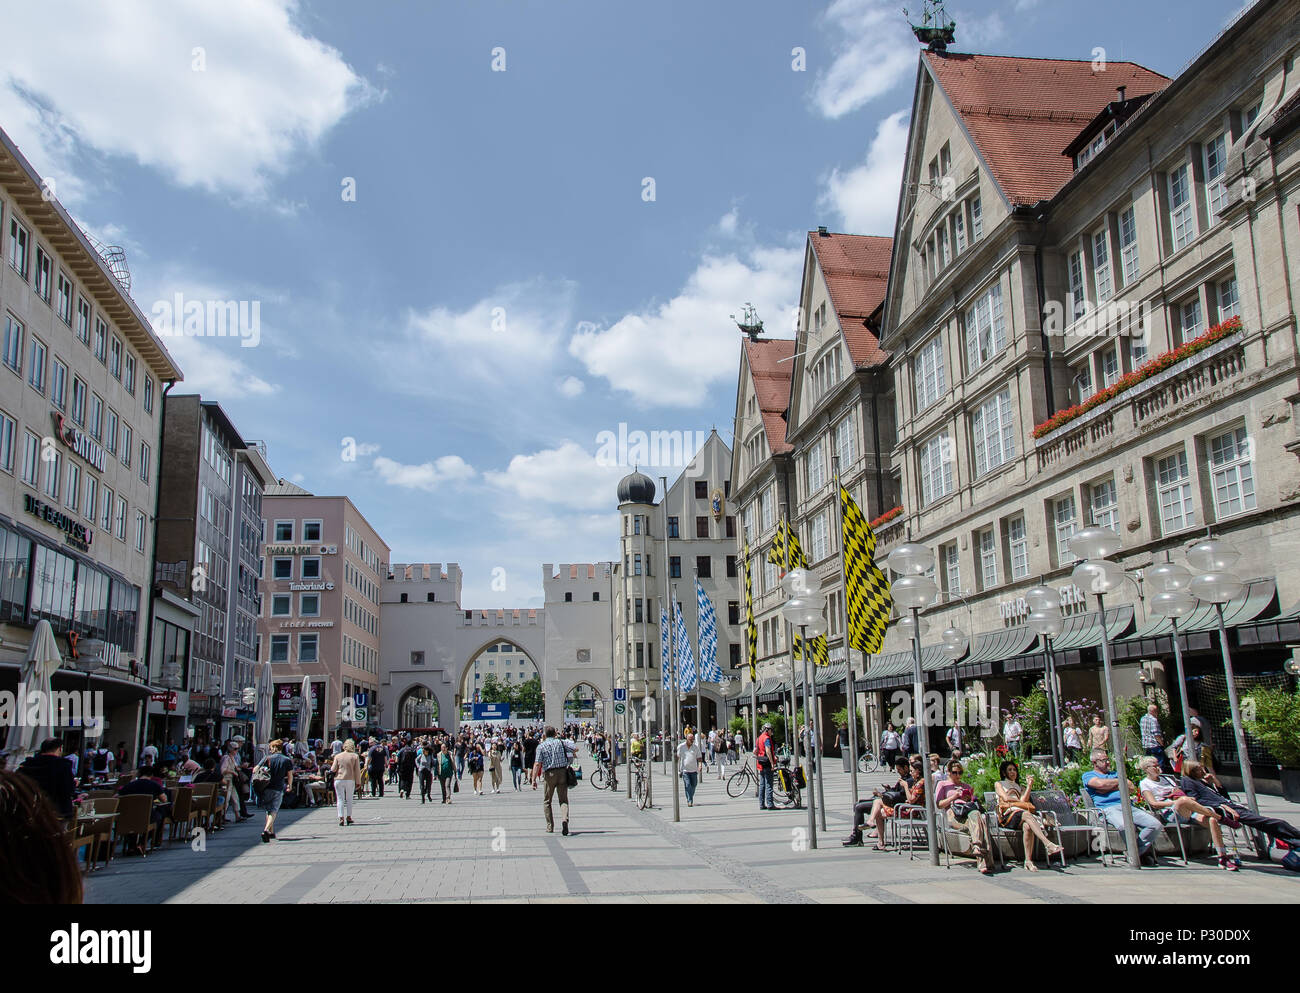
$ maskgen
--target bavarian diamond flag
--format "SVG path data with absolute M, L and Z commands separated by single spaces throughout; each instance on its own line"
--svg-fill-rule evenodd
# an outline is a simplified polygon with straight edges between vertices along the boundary
M 794 568 L 807 569 L 808 563 L 794 529 L 789 526 L 785 520 L 781 520 L 766 560 L 781 568 L 783 574 Z M 811 659 L 816 665 L 823 666 L 828 664 L 828 650 L 826 636 L 822 635 L 814 639 L 811 648 Z M 802 658 L 802 639 L 796 630 L 793 635 L 794 658 Z
M 661 607 L 660 623 L 661 641 L 661 664 L 663 688 L 665 695 L 670 692 L 671 662 L 669 624 L 666 611 Z
M 717 634 L 716 613 L 712 602 L 697 578 L 695 584 L 697 593 L 698 613 L 698 650 L 700 679 L 705 682 L 721 683 L 725 680 L 717 661 Z
M 844 567 L 847 591 L 847 608 L 851 647 L 876 655 L 881 649 L 892 608 L 892 597 L 887 577 L 875 563 L 876 537 L 846 487 L 841 487 L 840 492 L 842 506 Z
M 753 608 L 753 569 L 750 558 L 750 550 L 747 539 L 744 544 L 745 592 L 746 632 L 748 655 L 749 670 L 751 682 L 756 682 L 757 629 Z
M 695 688 L 696 678 L 696 669 L 689 635 L 681 613 L 680 606 L 674 603 L 673 607 L 674 617 L 674 643 L 677 656 L 676 673 L 678 683 L 676 688 L 682 692 L 690 692 Z

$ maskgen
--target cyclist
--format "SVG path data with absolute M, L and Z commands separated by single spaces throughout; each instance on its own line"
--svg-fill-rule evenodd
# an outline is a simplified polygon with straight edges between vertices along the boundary
M 776 757 L 774 752 L 772 736 L 772 724 L 765 723 L 755 744 L 755 753 L 756 765 L 759 777 L 759 787 L 758 794 L 761 810 L 776 810 L 773 794 Z

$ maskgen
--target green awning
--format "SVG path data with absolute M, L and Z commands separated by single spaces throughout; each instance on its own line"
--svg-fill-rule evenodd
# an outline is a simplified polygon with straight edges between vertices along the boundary
M 1066 618 L 1062 635 L 1053 640 L 1053 651 L 1067 651 L 1101 646 L 1101 634 L 1095 611 Z M 1126 633 L 1134 621 L 1134 607 L 1130 604 L 1124 604 L 1106 610 L 1106 632 L 1107 640 L 1114 641 Z
M 1276 582 L 1272 579 L 1257 579 L 1247 582 L 1243 596 L 1223 605 L 1224 624 L 1229 627 L 1253 621 L 1274 609 L 1277 597 Z M 1213 604 L 1204 603 L 1189 615 L 1178 621 L 1179 634 L 1185 633 L 1217 630 L 1217 617 Z M 1152 616 L 1131 638 L 1140 639 L 1172 635 L 1172 625 L 1169 618 Z
M 1024 654 L 1034 647 L 1038 636 L 1024 624 L 982 633 L 977 636 L 974 648 L 960 663 L 964 665 L 1002 661 Z

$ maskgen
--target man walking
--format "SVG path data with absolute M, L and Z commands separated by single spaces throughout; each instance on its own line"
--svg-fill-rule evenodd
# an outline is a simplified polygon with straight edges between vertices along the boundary
M 908 757 L 919 753 L 919 731 L 914 717 L 909 717 L 906 722 L 906 726 L 902 738 L 903 754 Z
M 1021 750 L 1023 734 L 1023 728 L 1014 715 L 1009 715 L 1004 725 L 1003 736 L 1008 750 L 1018 760 L 1021 756 Z
M 367 754 L 367 767 L 371 796 L 383 797 L 387 762 L 387 753 L 385 748 L 372 737 L 370 749 Z
M 1147 712 L 1139 721 L 1142 746 L 1147 755 L 1156 758 L 1161 767 L 1161 771 L 1167 773 L 1172 771 L 1164 747 L 1164 741 L 1158 719 L 1158 707 L 1155 703 L 1148 705 Z
M 564 740 L 557 737 L 556 729 L 552 726 L 546 726 L 544 739 L 537 749 L 534 770 L 534 778 L 544 778 L 544 810 L 547 833 L 553 833 L 552 797 L 558 790 L 563 835 L 569 835 L 568 771 L 572 754 Z
M 685 741 L 678 746 L 679 767 L 683 777 L 688 807 L 693 807 L 693 799 L 699 778 L 701 759 L 701 751 L 692 732 L 687 731 Z
M 775 810 L 774 795 L 774 781 L 775 759 L 772 737 L 772 724 L 765 723 L 755 744 L 756 767 L 759 778 L 758 795 L 761 810 Z

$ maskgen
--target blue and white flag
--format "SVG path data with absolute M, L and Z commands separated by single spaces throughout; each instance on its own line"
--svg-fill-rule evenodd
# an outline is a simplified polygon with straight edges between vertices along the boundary
M 669 638 L 670 638 L 668 617 L 666 611 L 661 607 L 660 623 L 661 641 L 661 653 L 660 662 L 662 673 L 662 681 L 663 689 L 666 699 L 670 689 L 671 659 Z
M 721 684 L 724 680 L 723 674 L 717 662 L 717 626 L 715 608 L 697 578 L 695 583 L 699 610 L 698 637 L 699 670 L 701 681 Z
M 677 664 L 678 690 L 688 693 L 695 688 L 696 672 L 690 638 L 682 617 L 679 604 L 674 603 L 673 607 L 675 620 L 674 642 L 677 654 Z

